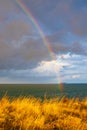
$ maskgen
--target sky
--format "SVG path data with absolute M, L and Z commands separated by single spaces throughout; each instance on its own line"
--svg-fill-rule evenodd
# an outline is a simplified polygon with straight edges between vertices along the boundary
M 87 83 L 87 0 L 0 0 L 0 83 L 62 83 L 60 82 L 69 83 Z

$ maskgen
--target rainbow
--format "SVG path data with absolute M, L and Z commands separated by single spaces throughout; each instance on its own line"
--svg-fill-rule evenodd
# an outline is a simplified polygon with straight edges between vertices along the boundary
M 34 17 L 30 10 L 29 9 L 25 4 L 23 1 L 24 0 L 16 0 L 17 5 L 18 4 L 28 17 L 30 19 L 28 20 L 32 20 L 31 21 L 34 26 L 38 31 L 43 41 L 43 42 L 47 49 L 52 59 L 55 60 L 56 58 L 56 57 L 53 51 L 52 47 L 49 42 L 47 38 L 45 36 L 43 31 L 39 25 L 37 21 Z M 63 92 L 63 86 L 62 81 L 60 76 L 59 75 L 58 79 L 60 82 L 59 88 L 61 92 L 62 90 Z

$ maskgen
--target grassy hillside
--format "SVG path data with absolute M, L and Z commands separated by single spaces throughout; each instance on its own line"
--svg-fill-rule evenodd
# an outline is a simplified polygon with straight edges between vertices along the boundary
M 64 97 L 61 99 L 57 98 L 51 99 L 46 99 L 46 98 L 42 101 L 41 99 L 37 99 L 33 97 L 27 98 L 29 97 L 23 97 L 12 99 L 12 100 L 7 97 L 3 97 L 0 101 L 0 130 L 87 130 L 87 98 L 86 98 L 81 101 L 78 98 L 74 99 L 68 99 Z

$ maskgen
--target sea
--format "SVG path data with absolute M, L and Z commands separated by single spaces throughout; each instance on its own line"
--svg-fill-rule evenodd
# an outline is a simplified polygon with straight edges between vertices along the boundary
M 74 98 L 78 97 L 78 98 L 82 99 L 86 97 L 87 97 L 87 84 L 70 84 L 64 83 L 63 85 L 62 83 L 63 87 L 64 88 L 60 88 L 61 85 L 60 84 L 0 84 L 0 98 L 5 97 L 3 96 L 8 96 L 9 98 L 20 97 L 30 97 L 43 98 L 41 99 L 46 98 L 62 97 L 64 96 L 70 98 Z

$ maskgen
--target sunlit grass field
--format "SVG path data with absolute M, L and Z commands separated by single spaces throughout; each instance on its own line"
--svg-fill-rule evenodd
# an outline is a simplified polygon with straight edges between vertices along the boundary
M 78 98 L 73 98 L 69 99 L 65 97 L 59 98 L 53 98 L 47 99 L 45 96 L 43 100 L 39 98 L 31 97 L 23 97 L 13 98 L 11 99 L 6 96 L 0 99 L 0 130 L 87 130 L 87 98 L 85 98 L 81 100 Z

